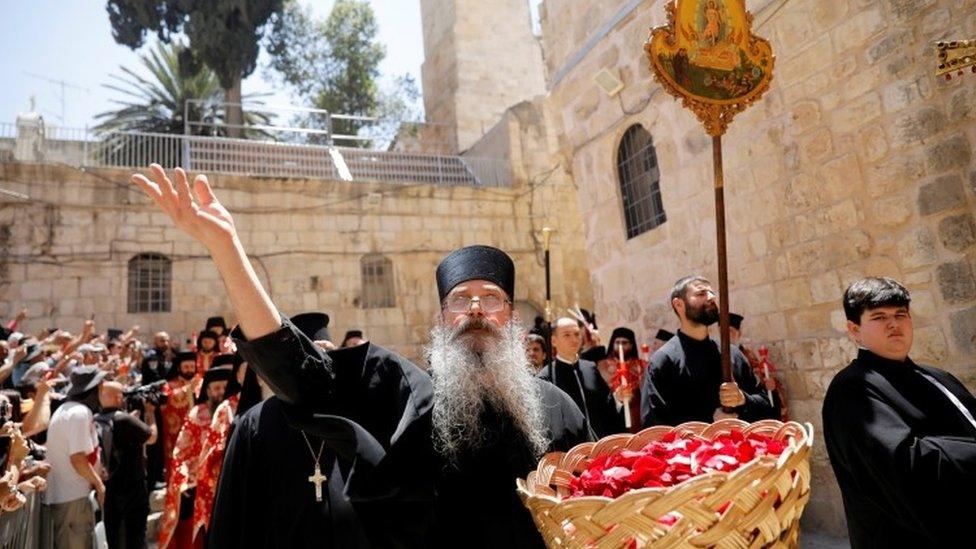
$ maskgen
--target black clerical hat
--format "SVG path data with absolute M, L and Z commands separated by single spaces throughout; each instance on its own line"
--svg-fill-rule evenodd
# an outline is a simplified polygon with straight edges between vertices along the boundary
M 291 321 L 301 332 L 314 341 L 319 340 L 332 340 L 328 330 L 330 319 L 327 314 L 320 312 L 308 312 L 295 315 L 290 318 Z
M 196 405 L 207 401 L 207 389 L 209 384 L 218 381 L 229 381 L 233 373 L 231 366 L 225 365 L 224 366 L 212 367 L 204 373 L 203 380 L 197 396 L 195 400 Z
M 638 350 L 635 333 L 633 330 L 625 327 L 617 327 L 611 334 L 608 344 L 606 355 L 607 358 L 618 358 L 618 351 L 614 346 L 615 340 L 621 337 L 627 339 L 631 344 L 631 350 L 625 358 L 629 359 L 638 357 Z
M 734 328 L 741 331 L 741 324 L 744 318 L 742 315 L 735 313 L 729 313 L 729 321 L 730 327 Z
M 244 361 L 241 357 L 235 354 L 220 354 L 213 359 L 210 365 L 210 369 L 225 366 L 229 366 L 233 367 Z
M 207 319 L 206 323 L 205 330 L 210 330 L 214 327 L 221 327 L 226 334 L 227 330 L 227 326 L 225 320 L 222 316 L 215 316 Z
M 515 266 L 511 258 L 503 251 L 493 247 L 481 245 L 475 245 L 458 249 L 450 253 L 441 261 L 436 270 L 439 297 L 442 301 L 450 291 L 460 283 L 472 280 L 485 280 L 495 284 L 505 291 L 509 299 L 514 299 Z
M 655 339 L 666 342 L 673 338 L 675 334 L 667 330 L 659 329 L 655 335 Z
M 197 342 L 197 347 L 198 351 L 202 349 L 202 340 L 207 339 L 212 339 L 215 343 L 215 350 L 216 348 L 216 344 L 219 340 L 219 336 L 215 332 L 208 330 L 204 330 L 198 335 Z
M 173 360 L 172 364 L 178 369 L 179 365 L 183 362 L 188 361 L 196 361 L 196 353 L 191 351 L 181 351 L 176 354 Z

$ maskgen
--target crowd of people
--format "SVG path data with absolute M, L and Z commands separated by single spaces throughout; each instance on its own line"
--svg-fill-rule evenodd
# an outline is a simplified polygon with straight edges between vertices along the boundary
M 0 328 L 0 413 L 0 462 L 5 467 L 0 489 L 0 515 L 19 512 L 31 494 L 43 492 L 43 527 L 32 540 L 49 548 L 92 547 L 97 517 L 101 520 L 109 548 L 145 548 L 150 491 L 165 488 L 164 510 L 159 522 L 158 547 L 202 547 L 205 541 L 224 452 L 234 418 L 271 394 L 237 352 L 223 317 L 208 318 L 202 331 L 181 347 L 164 330 L 154 334 L 149 345 L 140 341 L 138 325 L 125 332 L 113 328 L 97 334 L 94 320 L 86 321 L 77 333 L 48 328 L 35 335 L 21 332 L 29 311 L 23 310 Z M 294 316 L 325 349 L 334 349 L 325 329 L 329 318 L 321 313 Z M 364 342 L 362 331 L 350 331 L 342 344 L 351 347 Z

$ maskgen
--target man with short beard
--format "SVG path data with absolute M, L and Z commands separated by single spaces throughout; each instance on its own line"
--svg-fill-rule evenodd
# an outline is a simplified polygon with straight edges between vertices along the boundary
M 736 417 L 748 421 L 777 417 L 777 413 L 766 397 L 745 356 L 735 347 L 730 347 L 732 371 L 735 383 L 723 383 L 721 356 L 718 344 L 709 337 L 708 327 L 718 321 L 719 309 L 710 282 L 702 276 L 688 276 L 677 281 L 672 288 L 670 303 L 680 322 L 678 333 L 653 354 L 644 375 L 641 391 L 641 417 L 644 428 L 654 425 L 677 425 L 690 421 L 710 422 L 727 417 Z
M 167 376 L 167 390 L 168 396 L 166 404 L 162 405 L 160 411 L 162 422 L 162 430 L 160 436 L 163 442 L 162 450 L 164 470 L 164 478 L 168 478 L 170 469 L 170 460 L 182 425 L 193 404 L 194 394 L 202 378 L 196 375 L 197 359 L 195 353 L 186 351 L 177 353 Z
M 221 520 L 218 508 L 214 513 L 214 547 L 543 547 L 543 541 L 515 492 L 515 479 L 530 472 L 545 449 L 566 450 L 584 438 L 584 419 L 568 395 L 532 376 L 522 345 L 522 332 L 512 305 L 515 272 L 512 259 L 499 250 L 484 246 L 465 247 L 448 255 L 436 269 L 441 311 L 427 351 L 434 383 L 412 364 L 370 342 L 351 348 L 325 352 L 281 315 L 262 286 L 242 246 L 231 215 L 215 196 L 205 175 L 196 176 L 192 192 L 185 171 L 175 169 L 175 184 L 158 164 L 150 166 L 154 181 L 137 174 L 132 179 L 182 230 L 206 246 L 224 282 L 240 328 L 234 335 L 239 351 L 277 394 L 279 404 L 299 431 L 309 453 L 300 453 L 308 468 L 286 471 L 290 482 L 297 480 L 301 490 L 272 487 L 266 499 L 241 503 L 244 514 L 236 524 Z M 260 478 L 222 474 L 217 502 L 244 483 L 265 482 Z M 233 438 L 227 452 L 263 452 L 260 440 L 251 448 L 236 448 Z M 220 537 L 219 530 L 238 529 L 245 535 Z M 289 513 L 289 502 L 304 504 L 301 514 Z M 426 514 L 436 490 L 434 516 Z M 252 416 L 256 407 L 243 416 L 242 423 Z

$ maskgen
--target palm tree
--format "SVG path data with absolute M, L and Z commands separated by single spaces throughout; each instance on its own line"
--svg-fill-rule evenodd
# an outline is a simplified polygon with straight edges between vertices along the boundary
M 126 98 L 111 100 L 121 108 L 97 114 L 94 118 L 103 120 L 94 129 L 96 133 L 131 131 L 151 133 L 183 134 L 185 127 L 184 115 L 188 113 L 189 133 L 193 135 L 226 135 L 223 101 L 225 97 L 217 75 L 205 66 L 192 66 L 191 56 L 184 54 L 186 47 L 178 42 L 167 44 L 158 41 L 155 47 L 139 57 L 151 77 L 147 78 L 126 67 L 121 67 L 122 75 L 112 75 L 113 82 L 103 86 L 122 94 Z M 244 125 L 267 124 L 271 118 L 268 113 L 252 110 L 244 114 Z M 255 99 L 269 94 L 246 95 L 252 104 L 260 106 L 261 102 Z M 264 135 L 262 131 L 250 134 Z
M 96 120 L 102 120 L 94 129 L 98 133 L 129 131 L 152 133 L 184 134 L 184 113 L 189 112 L 190 133 L 196 135 L 216 135 L 216 129 L 223 119 L 220 106 L 224 96 L 217 76 L 205 67 L 194 70 L 181 60 L 188 57 L 181 54 L 185 47 L 179 43 L 166 44 L 159 42 L 156 46 L 140 56 L 142 65 L 148 70 L 148 77 L 141 76 L 128 67 L 121 67 L 122 75 L 112 75 L 113 82 L 103 86 L 123 95 L 123 99 L 111 100 L 120 108 L 95 115 Z M 193 101 L 185 112 L 187 101 Z

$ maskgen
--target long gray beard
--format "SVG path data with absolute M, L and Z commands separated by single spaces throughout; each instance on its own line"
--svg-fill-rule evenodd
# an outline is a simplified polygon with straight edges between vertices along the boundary
M 539 456 L 547 449 L 549 442 L 544 424 L 542 396 L 524 349 L 522 327 L 514 319 L 500 329 L 486 322 L 470 321 L 456 328 L 438 323 L 431 331 L 429 344 L 425 349 L 425 354 L 433 374 L 434 396 L 433 420 L 435 448 L 449 461 L 455 463 L 462 449 L 481 447 L 491 426 L 483 425 L 480 420 L 486 402 L 513 422 L 518 431 L 523 435 L 534 455 Z M 475 334 L 465 331 L 475 325 L 488 329 L 490 333 Z

